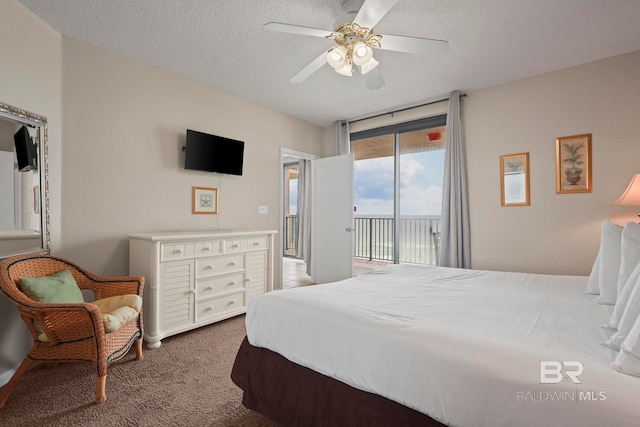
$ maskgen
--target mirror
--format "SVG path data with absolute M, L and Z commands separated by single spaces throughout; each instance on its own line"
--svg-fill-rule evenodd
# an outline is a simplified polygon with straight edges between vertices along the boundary
M 529 192 L 530 188 L 529 179 L 529 153 L 521 153 L 517 154 L 504 155 L 500 156 L 501 192 L 501 206 L 530 206 L 530 197 Z
M 0 102 L 0 258 L 23 253 L 36 252 L 49 252 L 50 246 L 49 223 L 47 128 L 47 119 L 43 117 Z

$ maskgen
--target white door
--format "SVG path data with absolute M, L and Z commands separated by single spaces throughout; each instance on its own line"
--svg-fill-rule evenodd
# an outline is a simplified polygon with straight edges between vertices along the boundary
M 318 159 L 313 161 L 313 180 L 312 187 L 314 206 L 312 217 L 312 255 L 313 259 L 311 275 L 314 283 L 325 283 L 350 278 L 353 274 L 352 236 L 353 218 L 353 178 L 354 154 L 343 155 Z

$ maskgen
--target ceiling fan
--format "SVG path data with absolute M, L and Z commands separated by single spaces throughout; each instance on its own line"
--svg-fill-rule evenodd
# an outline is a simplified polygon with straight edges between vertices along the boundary
M 341 7 L 347 14 L 337 20 L 334 26 L 335 30 L 331 31 L 283 23 L 271 22 L 264 25 L 265 30 L 294 34 L 321 37 L 334 40 L 338 45 L 324 52 L 290 79 L 290 83 L 301 83 L 327 63 L 338 73 L 345 76 L 352 76 L 354 72 L 354 65 L 358 68 L 370 90 L 378 89 L 384 86 L 385 82 L 380 71 L 377 67 L 378 63 L 373 57 L 373 48 L 435 57 L 448 51 L 448 42 L 441 40 L 403 36 L 376 34 L 373 28 L 399 0 L 346 0 Z

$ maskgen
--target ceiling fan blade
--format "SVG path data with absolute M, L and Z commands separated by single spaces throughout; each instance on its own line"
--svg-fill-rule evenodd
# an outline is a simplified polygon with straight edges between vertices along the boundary
M 404 36 L 388 35 L 382 35 L 381 45 L 380 49 L 388 50 L 434 57 L 440 56 L 448 51 L 448 42 L 441 40 Z
M 378 67 L 362 75 L 369 90 L 377 90 L 383 87 L 385 83 L 384 79 Z
M 314 73 L 320 69 L 323 65 L 327 63 L 326 58 L 327 52 L 323 52 L 323 53 L 292 77 L 289 81 L 292 83 L 300 83 L 305 80 Z
M 320 37 L 325 37 L 329 36 L 333 33 L 330 31 L 314 28 L 275 22 L 264 24 L 263 28 L 269 31 L 280 32 L 294 34 L 311 36 Z
M 399 0 L 366 0 L 360 9 L 353 22 L 356 23 L 362 27 L 370 29 L 374 27 Z

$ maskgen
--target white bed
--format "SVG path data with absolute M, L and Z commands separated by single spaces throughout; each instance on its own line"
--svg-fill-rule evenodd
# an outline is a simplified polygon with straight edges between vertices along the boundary
M 409 265 L 393 265 L 367 274 L 340 282 L 274 292 L 254 298 L 246 315 L 247 337 L 251 346 L 269 349 L 295 363 L 364 391 L 383 396 L 450 426 L 537 426 L 541 425 L 612 426 L 640 425 L 640 379 L 609 368 L 617 353 L 601 345 L 611 333 L 600 327 L 610 318 L 612 306 L 595 304 L 595 296 L 585 294 L 587 277 L 538 275 Z M 585 366 L 578 385 L 566 378 L 559 384 L 541 383 L 540 361 L 579 361 Z

